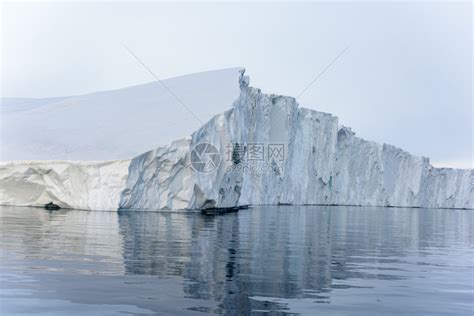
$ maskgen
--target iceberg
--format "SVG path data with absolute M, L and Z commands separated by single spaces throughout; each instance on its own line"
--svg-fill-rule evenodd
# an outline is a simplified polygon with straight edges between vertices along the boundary
M 396 147 L 386 144 L 380 144 L 359 138 L 347 127 L 339 126 L 337 116 L 299 107 L 295 99 L 291 97 L 262 93 L 259 89 L 248 87 L 249 79 L 242 72 L 240 80 L 241 93 L 231 109 L 214 117 L 189 138 L 143 154 L 131 160 L 129 177 L 120 202 L 120 208 L 182 208 L 199 209 L 211 207 L 231 207 L 249 205 L 305 204 L 452 208 L 474 208 L 474 170 L 435 168 L 430 165 L 428 158 L 414 156 Z M 219 167 L 210 173 L 196 171 L 192 164 L 191 151 L 201 144 L 210 144 L 222 155 Z M 281 159 L 269 157 L 263 161 L 241 161 L 234 159 L 236 151 L 244 155 L 249 154 L 250 146 L 265 146 L 278 145 L 286 155 Z
M 347 205 L 401 207 L 459 208 L 474 209 L 474 170 L 441 168 L 431 166 L 428 158 L 415 156 L 394 146 L 365 140 L 356 136 L 350 128 L 340 125 L 336 116 L 300 107 L 294 97 L 261 93 L 260 89 L 249 86 L 249 79 L 242 69 L 239 81 L 240 93 L 232 108 L 214 117 L 188 137 L 144 153 L 130 160 L 110 162 L 13 162 L 0 165 L 0 204 L 21 205 L 40 205 L 52 201 L 64 207 L 91 209 L 194 209 L 243 207 L 249 205 Z

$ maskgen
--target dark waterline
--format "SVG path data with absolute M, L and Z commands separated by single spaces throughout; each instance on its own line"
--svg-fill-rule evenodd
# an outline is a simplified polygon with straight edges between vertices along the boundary
M 36 208 L 0 207 L 0 248 L 1 254 L 0 277 L 0 311 L 2 315 L 116 315 L 195 314 L 213 313 L 235 315 L 301 314 L 310 315 L 378 315 L 382 314 L 445 315 L 472 315 L 474 311 L 474 211 L 455 210 L 305 206 L 282 206 L 278 207 L 259 207 L 219 216 L 203 216 L 198 213 L 168 212 L 97 212 L 62 210 L 52 212 Z

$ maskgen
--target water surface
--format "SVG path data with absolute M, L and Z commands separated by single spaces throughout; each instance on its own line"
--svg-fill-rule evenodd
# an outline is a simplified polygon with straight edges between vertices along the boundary
M 184 315 L 202 315 L 207 313 L 237 315 L 281 315 L 292 314 L 315 315 L 393 315 L 397 314 L 430 315 L 472 315 L 474 311 L 474 215 L 470 210 L 448 210 L 348 207 L 283 206 L 279 207 L 258 207 L 220 216 L 204 216 L 198 213 L 176 212 L 101 212 L 66 210 L 52 212 L 37 208 L 5 207 L 0 208 L 0 311 L 2 315 Z

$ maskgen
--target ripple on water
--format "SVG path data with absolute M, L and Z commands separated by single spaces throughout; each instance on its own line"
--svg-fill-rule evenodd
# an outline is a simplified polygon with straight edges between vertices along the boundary
M 14 314 L 37 311 L 53 314 L 85 312 L 98 315 L 124 313 L 143 315 L 158 312 L 177 314 L 225 313 L 238 315 L 247 313 L 304 314 L 396 314 L 400 313 L 465 315 L 474 312 L 474 245 L 473 236 L 474 218 L 472 211 L 416 209 L 304 206 L 282 206 L 278 207 L 259 207 L 221 216 L 202 216 L 198 213 L 176 212 L 98 212 L 67 210 L 51 212 L 36 208 L 0 207 L 0 242 L 1 266 L 0 293 L 2 313 Z

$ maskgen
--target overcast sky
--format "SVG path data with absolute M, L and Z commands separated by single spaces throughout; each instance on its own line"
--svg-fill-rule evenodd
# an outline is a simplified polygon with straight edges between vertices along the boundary
M 428 156 L 435 166 L 472 167 L 473 147 L 472 122 L 472 3 L 356 3 L 350 4 L 308 3 L 296 4 L 276 3 L 254 4 L 178 4 L 125 2 L 121 3 L 90 2 L 84 3 L 24 3 L 4 2 L 2 8 L 2 34 L 1 97 L 43 97 L 72 95 L 124 87 L 148 82 L 154 79 L 123 48 L 122 43 L 126 44 L 162 79 L 194 72 L 244 65 L 251 78 L 251 84 L 266 92 L 297 96 L 346 46 L 350 47 L 299 100 L 301 105 L 337 115 L 341 123 L 352 127 L 356 134 L 370 140 L 393 144 L 417 155 Z

